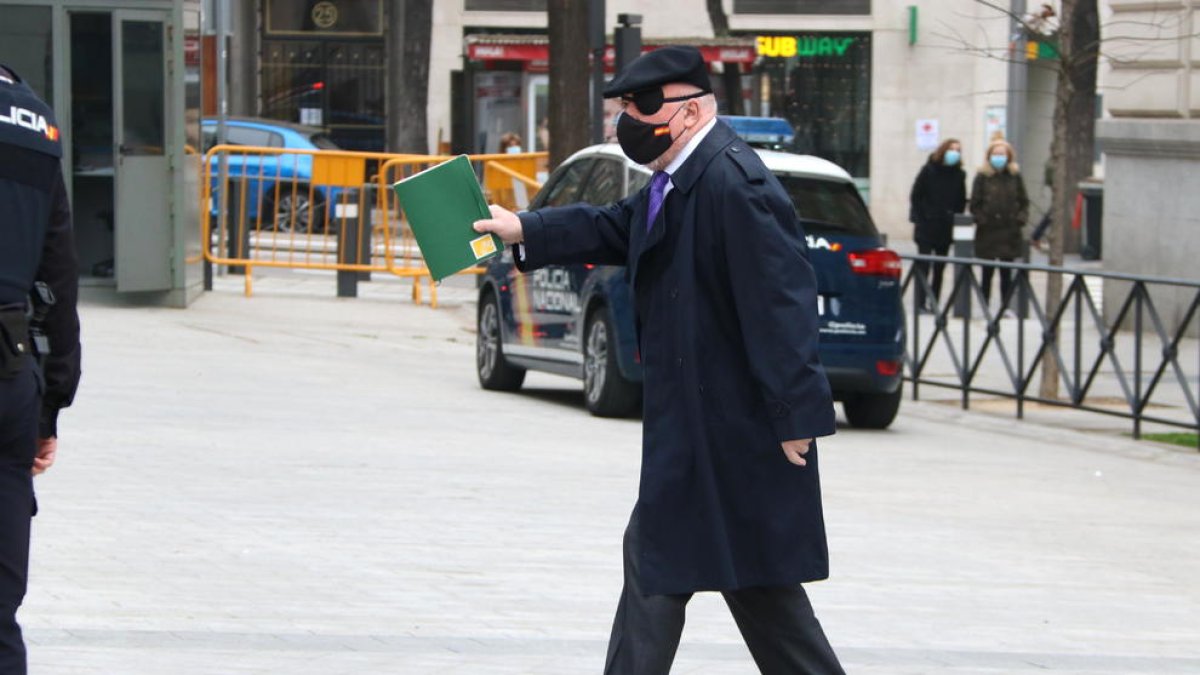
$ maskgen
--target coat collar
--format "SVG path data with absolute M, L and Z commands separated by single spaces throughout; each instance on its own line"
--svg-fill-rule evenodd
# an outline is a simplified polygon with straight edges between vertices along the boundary
M 728 124 L 722 120 L 718 119 L 716 124 L 679 169 L 672 174 L 671 180 L 674 189 L 681 190 L 684 194 L 689 193 L 713 158 L 737 138 L 736 134 Z
M 673 190 L 678 190 L 685 194 L 689 193 L 711 161 L 730 144 L 736 140 L 736 133 L 723 121 L 718 120 L 696 149 L 672 175 Z M 646 223 L 648 188 L 634 207 L 632 225 L 635 229 L 631 242 L 632 260 L 630 264 L 630 286 L 636 287 L 641 258 L 663 240 L 666 234 L 665 207 L 660 211 L 653 226 L 647 232 Z
M 990 163 L 984 163 L 976 172 L 988 177 L 997 175 L 998 173 Z M 1009 162 L 1005 167 L 1004 172 L 1013 175 L 1017 175 L 1019 172 L 1019 165 L 1015 162 Z

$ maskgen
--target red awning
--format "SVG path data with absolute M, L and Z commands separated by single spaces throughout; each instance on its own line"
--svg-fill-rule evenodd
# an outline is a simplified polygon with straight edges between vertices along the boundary
M 499 60 L 546 63 L 549 59 L 549 47 L 547 38 L 536 36 L 468 36 L 467 41 L 467 59 L 485 61 Z M 706 62 L 753 64 L 757 58 L 754 40 L 733 38 L 721 40 L 707 38 L 690 41 L 674 39 L 646 43 L 643 47 L 643 53 L 670 44 L 692 44 L 700 50 Z M 605 65 L 611 68 L 615 60 L 615 50 L 610 44 L 605 50 Z

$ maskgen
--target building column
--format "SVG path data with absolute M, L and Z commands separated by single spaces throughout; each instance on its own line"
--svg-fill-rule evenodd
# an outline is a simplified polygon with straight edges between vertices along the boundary
M 404 21 L 406 0 L 396 0 L 385 4 L 385 35 L 387 74 L 385 85 L 386 97 L 385 114 L 386 118 L 385 137 L 385 148 L 390 152 L 395 152 L 402 142 L 401 126 L 403 121 L 396 111 L 400 110 L 402 103 L 401 98 L 403 88 L 400 83 L 400 74 L 404 72 L 405 63 L 403 46 L 404 34 Z
M 258 75 L 260 60 L 260 30 L 258 21 L 260 1 L 247 0 L 230 3 L 231 15 L 229 19 L 232 33 L 229 54 L 229 111 L 231 115 L 254 116 L 259 115 L 258 94 Z

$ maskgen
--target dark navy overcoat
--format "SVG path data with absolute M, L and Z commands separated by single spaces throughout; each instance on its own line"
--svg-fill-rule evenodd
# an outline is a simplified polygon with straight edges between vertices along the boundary
M 815 444 L 808 454 L 806 468 L 790 464 L 781 449 L 781 441 L 831 435 L 836 429 L 830 386 L 819 362 L 815 276 L 809 263 L 804 236 L 788 196 L 757 155 L 723 122 L 719 121 L 672 177 L 673 188 L 649 233 L 646 229 L 647 188 L 610 206 L 574 205 L 521 214 L 524 231 L 523 271 L 551 264 L 626 264 L 635 302 L 644 384 L 643 456 L 638 504 L 641 587 L 649 595 L 791 584 L 828 577 L 828 559 Z

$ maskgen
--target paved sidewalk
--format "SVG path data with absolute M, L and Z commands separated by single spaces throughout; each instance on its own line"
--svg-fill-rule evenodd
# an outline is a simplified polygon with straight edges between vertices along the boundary
M 599 673 L 620 582 L 620 538 L 636 493 L 640 423 L 589 417 L 574 381 L 533 374 L 520 395 L 481 392 L 473 374 L 472 291 L 448 285 L 439 311 L 407 302 L 407 284 L 367 283 L 359 300 L 335 300 L 330 278 L 274 277 L 258 281 L 251 300 L 229 279 L 187 311 L 84 306 L 85 376 L 76 407 L 64 413 L 59 464 L 37 482 L 42 511 L 35 521 L 31 591 L 23 611 L 35 674 L 364 673 Z M 820 446 L 834 578 L 809 587 L 820 617 L 850 673 L 1200 673 L 1200 456 L 1188 451 L 956 410 L 936 403 L 906 404 L 893 430 L 877 434 L 846 429 Z M 756 672 L 718 595 L 695 597 L 674 673 L 737 674 Z

